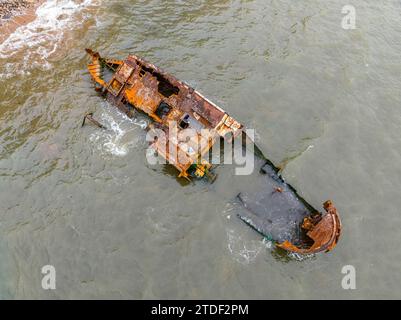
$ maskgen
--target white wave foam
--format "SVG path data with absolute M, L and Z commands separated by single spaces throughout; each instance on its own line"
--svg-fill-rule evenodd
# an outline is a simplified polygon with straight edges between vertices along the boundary
M 294 260 L 299 261 L 309 260 L 315 257 L 317 255 L 313 254 L 309 254 L 303 255 L 296 253 L 292 252 L 288 252 L 288 257 Z
M 7 59 L 23 51 L 24 55 L 23 69 L 25 70 L 32 66 L 47 69 L 53 67 L 47 60 L 58 48 L 63 37 L 63 31 L 72 28 L 73 19 L 77 12 L 79 12 L 90 5 L 95 4 L 96 0 L 48 0 L 39 7 L 36 11 L 37 18 L 26 25 L 21 26 L 4 41 L 0 46 L 0 58 Z M 7 72 L 3 77 L 11 72 Z
M 90 135 L 90 142 L 95 142 L 98 150 L 118 156 L 125 156 L 128 152 L 128 146 L 120 143 L 123 136 L 124 136 L 125 132 L 115 120 L 110 115 L 103 113 L 101 122 L 106 124 L 111 130 L 103 131 L 98 131 Z
M 129 150 L 137 145 L 139 140 L 142 140 L 142 136 L 140 136 L 136 133 L 133 135 L 129 133 L 136 130 L 139 126 L 141 130 L 146 128 L 148 124 L 145 120 L 131 119 L 119 113 L 113 114 L 113 110 L 107 106 L 101 116 L 101 123 L 106 126 L 107 130 L 97 130 L 91 134 L 89 138 L 94 144 L 96 149 L 106 156 L 107 154 L 122 157 L 128 154 Z
M 228 242 L 228 248 L 230 252 L 236 260 L 240 263 L 244 264 L 248 264 L 254 261 L 262 249 L 265 245 L 262 241 L 249 240 L 245 240 L 240 236 L 236 234 L 234 230 L 227 230 Z

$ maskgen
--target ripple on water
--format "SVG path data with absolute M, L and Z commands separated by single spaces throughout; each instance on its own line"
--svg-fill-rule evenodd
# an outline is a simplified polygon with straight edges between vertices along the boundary
M 115 108 L 111 107 L 106 103 L 106 105 L 100 117 L 100 122 L 106 126 L 107 130 L 96 130 L 91 134 L 89 138 L 95 149 L 103 155 L 111 155 L 123 157 L 128 154 L 129 150 L 143 143 L 142 135 L 137 134 L 138 128 L 142 130 L 146 128 L 148 124 L 147 120 L 137 118 L 131 119 L 115 110 Z
M 230 252 L 235 260 L 242 264 L 248 264 L 253 262 L 259 254 L 264 246 L 263 241 L 249 240 L 243 239 L 243 237 L 232 229 L 227 230 L 228 244 L 228 248 Z
M 101 0 L 85 0 L 81 1 L 73 0 L 49 0 L 40 6 L 36 12 L 37 18 L 26 25 L 22 25 L 3 42 L 0 46 L 0 59 L 9 59 L 21 53 L 24 55 L 22 65 L 11 63 L 6 63 L 4 73 L 0 74 L 0 79 L 6 79 L 10 78 L 16 74 L 24 75 L 28 73 L 31 68 L 40 68 L 46 70 L 50 69 L 52 66 L 48 59 L 60 46 L 65 31 L 72 28 L 73 24 L 75 23 L 76 13 L 81 11 L 85 8 L 100 1 Z

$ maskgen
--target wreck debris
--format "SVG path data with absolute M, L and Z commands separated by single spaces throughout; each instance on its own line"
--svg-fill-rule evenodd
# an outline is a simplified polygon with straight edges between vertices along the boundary
M 230 141 L 241 135 L 243 140 L 251 139 L 244 131 L 244 127 L 223 110 L 185 83 L 166 73 L 152 64 L 134 55 L 130 55 L 124 60 L 106 59 L 90 49 L 86 49 L 92 60 L 88 67 L 89 72 L 95 83 L 95 88 L 129 117 L 132 117 L 135 109 L 146 114 L 155 121 L 149 125 L 149 130 L 160 130 L 166 134 L 154 138 L 149 144 L 156 152 L 179 171 L 179 176 L 189 180 L 193 177 L 199 178 L 206 177 L 211 181 L 217 177 L 211 172 L 212 164 L 208 162 L 207 156 L 214 144 L 222 139 Z M 325 201 L 324 206 L 326 214 L 321 214 L 297 194 L 296 190 L 284 181 L 280 174 L 280 170 L 264 156 L 261 150 L 252 142 L 254 153 L 258 160 L 261 168 L 258 180 L 260 192 L 241 192 L 237 197 L 240 212 L 236 213 L 240 218 L 266 237 L 274 241 L 278 247 L 288 251 L 303 254 L 310 254 L 332 250 L 338 242 L 341 231 L 341 222 L 336 209 L 331 201 Z M 109 81 L 104 81 L 102 72 L 105 67 L 114 73 Z M 89 114 L 84 117 L 83 126 L 86 118 L 97 126 L 105 128 L 93 118 L 93 114 Z M 202 133 L 203 129 L 209 129 L 207 139 Z M 191 129 L 189 136 L 187 129 Z M 170 134 L 175 130 L 175 135 Z
M 283 191 L 284 190 L 280 187 L 276 187 L 274 190 L 274 192 L 282 193 Z
M 85 115 L 83 119 L 82 126 L 82 128 L 85 124 L 87 119 L 88 120 L 98 127 L 102 129 L 106 129 L 106 127 L 99 122 L 97 120 L 93 118 L 93 113 L 89 113 Z
M 304 200 L 296 191 L 292 186 L 286 183 L 279 173 L 279 169 L 274 166 L 271 162 L 267 161 L 261 168 L 261 174 L 254 177 L 252 190 L 244 190 L 239 194 L 234 202 L 234 209 L 237 215 L 246 223 L 263 235 L 268 239 L 273 241 L 277 246 L 285 250 L 302 254 L 311 254 L 323 251 L 328 251 L 332 250 L 338 241 L 341 231 L 341 223 L 337 211 L 331 201 L 326 201 L 323 206 L 327 213 L 324 216 Z M 279 188 L 281 192 L 275 191 Z
M 288 251 L 304 254 L 311 254 L 323 251 L 327 252 L 332 250 L 338 242 L 341 231 L 341 223 L 337 211 L 332 202 L 329 200 L 324 203 L 324 209 L 326 210 L 327 214 L 323 216 L 321 214 L 311 217 L 305 217 L 301 227 L 307 232 L 307 236 L 314 242 L 309 248 L 301 248 L 294 245 L 288 241 L 285 241 L 277 246 Z
M 173 127 L 177 132 L 178 139 L 168 139 L 162 136 L 151 145 L 156 151 L 179 171 L 179 176 L 188 179 L 192 176 L 197 177 L 210 176 L 211 165 L 204 157 L 220 137 L 236 137 L 241 133 L 242 125 L 232 118 L 226 112 L 204 97 L 200 93 L 148 62 L 134 55 L 128 56 L 126 60 L 104 59 L 96 52 L 86 48 L 87 53 L 92 57 L 92 61 L 87 67 L 96 85 L 96 89 L 101 92 L 124 113 L 132 117 L 134 108 L 145 113 L 153 119 L 166 134 L 167 137 L 173 123 L 178 125 Z M 114 71 L 112 79 L 108 83 L 102 79 L 102 70 L 103 66 Z M 188 137 L 186 141 L 180 140 L 180 135 L 185 135 L 188 128 L 193 129 L 193 134 Z M 207 141 L 201 133 L 202 129 L 209 129 L 211 133 Z

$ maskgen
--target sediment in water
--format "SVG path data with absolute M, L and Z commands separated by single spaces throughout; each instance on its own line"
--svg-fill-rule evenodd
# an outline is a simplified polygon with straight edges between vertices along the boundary
M 46 0 L 0 0 L 0 43 L 3 43 L 19 26 L 27 24 L 32 21 L 36 18 L 36 9 Z

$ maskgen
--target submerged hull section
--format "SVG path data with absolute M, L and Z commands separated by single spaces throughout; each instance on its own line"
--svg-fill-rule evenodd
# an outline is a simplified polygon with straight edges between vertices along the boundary
M 125 60 L 107 59 L 103 58 L 96 52 L 86 49 L 92 60 L 88 67 L 89 72 L 96 85 L 96 90 L 102 93 L 110 101 L 131 118 L 136 110 L 144 112 L 155 121 L 151 127 L 166 133 L 162 138 L 158 137 L 151 144 L 152 148 L 179 171 L 179 177 L 187 178 L 209 176 L 212 165 L 208 161 L 208 155 L 213 145 L 223 139 L 230 141 L 240 135 L 245 141 L 250 139 L 243 130 L 243 126 L 230 116 L 223 110 L 186 84 L 139 57 L 130 54 Z M 255 155 L 255 165 L 261 170 L 252 177 L 252 187 L 242 191 L 235 198 L 234 205 L 238 216 L 267 238 L 276 242 L 277 246 L 288 251 L 307 254 L 331 250 L 337 244 L 341 230 L 341 223 L 336 210 L 330 200 L 324 203 L 325 214 L 321 214 L 300 197 L 295 190 L 282 179 L 277 168 L 268 160 L 263 155 L 256 145 L 251 141 Z M 114 73 L 110 81 L 103 80 L 102 71 L 106 67 Z M 88 115 L 87 119 L 101 128 L 103 126 Z M 173 130 L 177 131 L 173 139 L 169 133 Z M 207 138 L 203 135 L 204 129 L 208 130 Z M 192 130 L 188 136 L 188 129 Z
M 267 163 L 262 166 L 259 178 L 255 182 L 255 190 L 245 190 L 237 195 L 237 201 L 241 208 L 238 213 L 239 217 L 264 235 L 279 243 L 283 242 L 287 240 L 296 244 L 302 236 L 299 226 L 302 224 L 304 218 L 311 215 L 314 211 L 302 201 L 299 198 L 290 186 L 286 184 L 273 168 Z
M 292 186 L 286 183 L 275 166 L 268 159 L 255 159 L 256 166 L 260 168 L 259 172 L 252 177 L 252 186 L 248 186 L 238 194 L 233 203 L 235 213 L 245 222 L 269 240 L 275 242 L 277 246 L 285 250 L 301 254 L 312 254 L 333 249 L 337 243 L 341 232 L 341 223 L 337 211 L 330 201 L 325 202 L 324 207 L 326 213 L 322 214 L 303 199 Z

